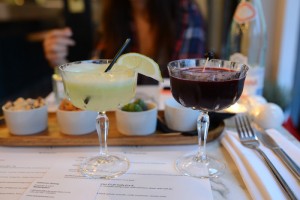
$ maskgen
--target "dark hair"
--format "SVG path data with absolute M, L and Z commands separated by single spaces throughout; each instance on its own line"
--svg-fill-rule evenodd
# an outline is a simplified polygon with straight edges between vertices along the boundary
M 149 21 L 152 28 L 157 31 L 156 34 L 156 38 L 154 46 L 155 50 L 155 54 L 152 58 L 158 61 L 160 55 L 164 55 L 164 60 L 160 60 L 160 62 L 164 62 L 172 56 L 172 51 L 174 48 L 176 38 L 179 33 L 180 19 L 180 0 L 147 0 Z M 130 0 L 104 0 L 102 4 L 101 31 L 101 39 L 104 51 L 101 57 L 108 58 L 112 58 L 116 53 L 126 39 L 133 36 L 131 31 L 132 15 L 131 3 Z M 136 44 L 131 43 L 131 47 Z

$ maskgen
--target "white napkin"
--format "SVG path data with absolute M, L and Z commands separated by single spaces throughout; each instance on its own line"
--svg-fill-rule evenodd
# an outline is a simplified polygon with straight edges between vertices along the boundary
M 253 199 L 278 199 L 282 200 L 287 198 L 284 193 L 280 186 L 264 161 L 261 157 L 256 151 L 243 146 L 240 142 L 237 132 L 226 130 L 226 133 L 222 139 L 221 142 L 230 154 L 236 165 L 249 192 Z M 261 143 L 260 147 L 265 153 L 279 172 L 283 177 L 295 194 L 299 200 L 300 198 L 300 181 L 297 180 L 288 169 L 275 154 Z M 294 144 L 286 139 L 282 134 L 272 128 L 266 131 L 294 161 L 300 166 L 300 149 Z

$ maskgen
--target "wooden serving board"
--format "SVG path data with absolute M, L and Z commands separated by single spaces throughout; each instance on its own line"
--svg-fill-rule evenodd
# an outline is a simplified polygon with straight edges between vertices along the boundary
M 56 117 L 56 113 L 49 113 L 48 120 L 48 128 L 44 131 L 33 135 L 19 136 L 11 134 L 8 129 L 4 123 L 0 125 L 0 146 L 99 146 L 98 137 L 96 131 L 85 135 L 76 136 L 68 135 L 61 133 L 58 125 Z M 138 145 L 144 146 L 157 145 L 176 145 L 193 144 L 197 144 L 197 136 L 183 136 L 180 132 L 168 133 L 164 133 L 157 131 L 153 134 L 146 136 L 125 136 L 118 132 L 116 125 L 116 120 L 114 112 L 107 112 L 107 115 L 110 121 L 110 127 L 108 137 L 108 146 L 115 146 Z M 224 128 L 224 123 L 221 123 L 218 127 L 210 131 L 208 135 L 208 141 L 212 140 L 218 137 L 222 132 Z M 163 117 L 163 111 L 159 111 L 159 115 Z

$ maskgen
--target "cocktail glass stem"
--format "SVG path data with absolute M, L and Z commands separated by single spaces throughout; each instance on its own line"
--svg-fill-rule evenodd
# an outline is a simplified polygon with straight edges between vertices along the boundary
M 209 120 L 209 116 L 207 112 L 205 112 L 201 111 L 198 117 L 197 122 L 198 140 L 198 151 L 195 157 L 196 161 L 205 162 L 203 163 L 207 162 L 206 147 L 206 143 L 208 131 L 210 121 Z
M 99 112 L 97 117 L 96 120 L 96 126 L 98 137 L 100 147 L 99 152 L 101 156 L 106 156 L 108 155 L 107 144 L 107 140 L 109 125 L 109 120 L 105 112 Z
M 109 119 L 104 111 L 98 113 L 96 120 L 96 127 L 98 135 L 99 145 L 100 146 L 99 151 L 99 155 L 94 156 L 88 158 L 81 163 L 80 171 L 84 175 L 88 177 L 95 178 L 103 178 L 108 179 L 117 177 L 123 174 L 128 170 L 129 166 L 129 162 L 126 157 L 119 155 L 110 155 L 108 151 L 107 144 L 107 140 L 109 125 Z

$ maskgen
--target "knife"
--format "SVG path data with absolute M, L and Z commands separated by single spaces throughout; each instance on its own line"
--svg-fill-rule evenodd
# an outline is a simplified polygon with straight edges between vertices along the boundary
M 264 144 L 266 146 L 274 152 L 285 164 L 288 168 L 294 175 L 300 182 L 300 169 L 299 167 L 285 152 L 274 140 L 271 136 L 268 135 L 264 129 L 257 124 L 255 123 L 253 123 L 257 131 L 257 134 Z

